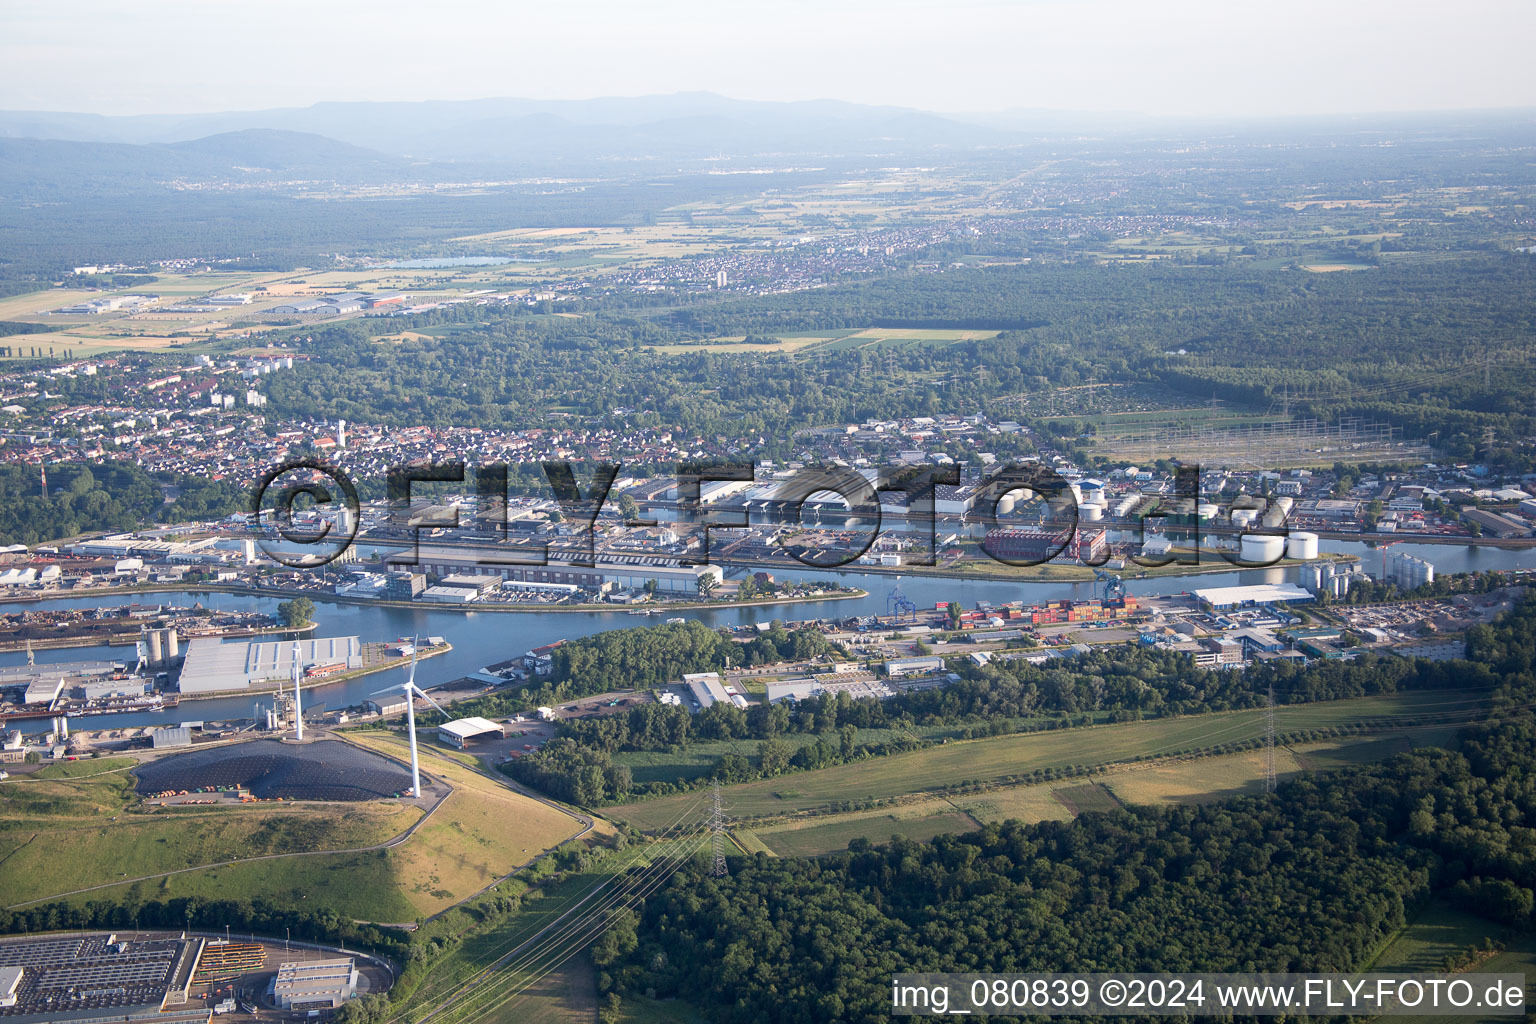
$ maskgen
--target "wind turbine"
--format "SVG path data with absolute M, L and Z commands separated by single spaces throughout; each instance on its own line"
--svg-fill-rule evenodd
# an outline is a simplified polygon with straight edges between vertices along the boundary
M 292 645 L 291 659 L 292 663 L 291 671 L 294 694 L 296 741 L 303 742 L 303 727 L 301 690 L 302 668 L 301 645 L 299 641 L 295 640 Z
M 417 660 L 416 643 L 413 637 L 411 666 L 408 679 L 400 685 L 407 699 L 407 718 L 412 780 L 412 796 L 417 798 L 421 797 L 421 789 L 418 752 L 414 710 L 414 700 L 417 695 L 425 699 L 437 710 L 447 716 L 447 712 L 432 698 L 415 683 L 415 677 Z M 377 692 L 375 695 L 386 693 L 395 688 L 391 687 Z

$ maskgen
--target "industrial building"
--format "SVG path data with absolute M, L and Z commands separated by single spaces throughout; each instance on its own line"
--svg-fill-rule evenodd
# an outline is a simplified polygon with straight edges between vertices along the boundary
M 1100 529 L 1076 530 L 1070 539 L 1064 542 L 1062 530 L 1019 528 L 988 530 L 983 542 L 984 549 L 993 557 L 1018 562 L 1042 562 L 1056 558 L 1079 561 L 1090 564 L 1101 564 L 1109 555 L 1106 531 Z
M 1268 604 L 1300 603 L 1314 601 L 1314 595 L 1302 587 L 1289 583 L 1279 583 L 1202 589 L 1192 592 L 1203 608 L 1214 611 Z
M 270 312 L 277 314 L 335 315 L 361 310 L 367 297 L 361 293 L 341 293 L 339 294 L 282 304 L 272 307 Z
M 714 672 L 684 674 L 683 683 L 700 710 L 707 708 L 716 703 L 731 703 L 731 696 L 721 683 L 719 674 Z
M 920 675 L 942 671 L 944 667 L 944 660 L 938 656 L 912 658 L 889 660 L 885 662 L 885 670 L 888 677 L 895 678 L 911 675 Z
M 522 582 L 571 584 L 585 590 L 600 591 L 606 588 L 641 590 L 654 579 L 661 594 L 694 596 L 698 593 L 699 579 L 709 575 L 718 584 L 723 581 L 723 571 L 716 565 L 687 566 L 603 562 L 591 567 L 556 562 L 540 565 L 502 565 L 486 564 L 476 557 L 433 551 L 422 548 L 417 569 L 439 577 L 474 575 Z
M 189 643 L 179 682 L 181 693 L 202 693 L 243 690 L 269 683 L 283 683 L 291 678 L 294 641 L 286 640 L 258 642 L 223 642 L 215 638 L 200 638 Z M 359 669 L 362 665 L 361 643 L 357 636 L 298 640 L 300 662 L 307 679 L 331 672 Z
M 1461 518 L 1469 524 L 1475 524 L 1486 534 L 1499 538 L 1523 537 L 1531 534 L 1531 525 L 1517 517 L 1471 507 L 1461 509 Z
M 154 728 L 150 733 L 151 745 L 155 750 L 185 747 L 192 745 L 191 729 L 185 726 Z
M 282 963 L 272 981 L 271 995 L 276 1007 L 285 1010 L 308 1010 L 339 1007 L 356 994 L 359 975 L 352 957 Z
M 481 717 L 470 717 L 447 722 L 438 727 L 439 741 L 458 749 L 465 749 L 470 742 L 492 736 L 500 738 L 504 735 L 502 727 L 496 723 Z

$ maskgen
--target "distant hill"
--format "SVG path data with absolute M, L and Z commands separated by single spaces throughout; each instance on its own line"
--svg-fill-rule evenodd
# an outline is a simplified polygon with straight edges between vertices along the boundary
M 158 187 L 173 182 L 252 182 L 302 179 L 350 182 L 399 179 L 412 173 L 408 161 L 317 135 L 289 131 L 252 129 L 219 134 L 186 142 L 147 145 L 26 138 L 0 138 L 0 194 L 20 196 L 54 192 L 64 193 L 116 191 Z
M 480 161 L 566 164 L 613 158 L 693 159 L 722 155 L 787 154 L 851 154 L 995 145 L 1012 141 L 1012 131 L 899 107 L 863 105 L 838 101 L 758 102 L 696 92 L 670 95 L 569 100 L 494 99 L 462 101 L 320 103 L 309 107 L 177 116 L 102 117 L 98 115 L 36 112 L 0 112 L 0 137 L 104 143 L 170 144 L 251 131 L 310 133 L 374 151 L 435 161 Z

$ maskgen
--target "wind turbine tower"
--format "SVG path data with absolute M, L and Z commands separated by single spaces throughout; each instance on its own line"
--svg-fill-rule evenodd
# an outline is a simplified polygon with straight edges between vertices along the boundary
M 418 695 L 429 703 L 433 708 L 447 716 L 447 712 L 432 698 L 415 683 L 417 657 L 415 651 L 416 646 L 413 641 L 412 659 L 408 679 L 400 686 L 406 696 L 407 718 L 407 726 L 410 752 L 412 784 L 411 793 L 413 797 L 420 798 L 422 792 L 420 779 L 419 760 L 414 711 L 415 699 Z M 377 692 L 380 694 L 388 692 L 392 687 Z
M 296 734 L 295 738 L 298 742 L 303 740 L 303 728 L 301 686 L 302 663 L 300 642 L 295 640 L 292 646 L 292 666 L 291 670 L 294 696 L 294 706 Z

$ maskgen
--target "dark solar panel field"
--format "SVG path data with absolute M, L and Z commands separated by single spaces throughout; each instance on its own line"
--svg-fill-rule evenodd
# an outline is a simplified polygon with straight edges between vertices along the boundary
M 408 771 L 382 757 L 333 739 L 300 745 L 271 740 L 256 741 L 174 755 L 144 765 L 136 770 L 138 793 L 147 794 L 214 787 L 244 787 L 258 798 L 340 801 L 368 800 L 393 796 L 410 787 Z

